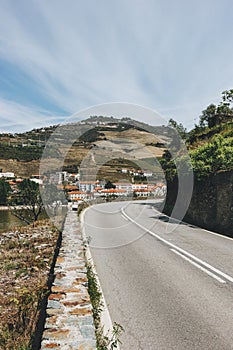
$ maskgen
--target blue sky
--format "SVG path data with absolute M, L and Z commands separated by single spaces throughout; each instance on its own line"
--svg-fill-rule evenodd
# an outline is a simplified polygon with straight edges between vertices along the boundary
M 166 119 L 171 117 L 182 123 L 189 129 L 196 123 L 201 112 L 209 103 L 218 103 L 223 90 L 233 88 L 233 23 L 232 19 L 233 5 L 232 0 L 188 0 L 97 0 L 0 0 L 0 131 L 20 131 L 65 121 L 67 116 L 93 105 L 112 102 L 125 102 L 138 104 L 156 110 Z M 147 121 L 146 116 L 142 116 L 142 121 Z

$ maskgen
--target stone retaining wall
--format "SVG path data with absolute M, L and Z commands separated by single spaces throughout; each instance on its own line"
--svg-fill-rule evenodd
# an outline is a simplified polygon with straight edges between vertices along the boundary
M 62 243 L 55 267 L 55 278 L 48 301 L 46 322 L 42 338 L 41 350 L 53 349 L 56 350 L 92 350 L 96 349 L 96 345 L 95 330 L 93 320 L 92 308 L 87 288 L 88 284 L 86 272 L 83 244 L 80 227 L 77 216 L 77 213 L 69 209 L 64 226 L 63 233 Z
M 184 216 L 184 221 L 191 223 L 204 228 L 228 235 L 229 236 L 233 237 L 233 171 L 229 171 L 225 172 L 221 172 L 213 174 L 201 180 L 194 180 L 194 187 L 191 202 L 185 217 Z M 168 183 L 167 190 L 167 196 L 164 211 L 166 214 L 170 215 L 176 200 L 178 189 L 178 182 L 177 179 L 175 181 Z M 186 194 L 184 190 L 183 193 L 182 201 L 186 200 Z M 182 179 L 183 183 L 186 179 Z
M 185 219 L 190 222 L 210 230 L 216 231 L 227 235 L 233 237 L 233 171 L 229 172 L 220 172 L 213 175 L 203 181 L 196 181 L 191 202 L 187 213 Z

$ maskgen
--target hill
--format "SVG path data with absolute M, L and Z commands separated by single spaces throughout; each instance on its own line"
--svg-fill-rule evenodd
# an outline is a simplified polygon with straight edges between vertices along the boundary
M 57 129 L 57 125 L 45 128 L 35 129 L 24 133 L 12 134 L 0 134 L 0 168 L 4 171 L 9 171 L 13 172 L 18 176 L 27 177 L 39 172 L 40 160 L 47 142 L 52 134 L 55 135 L 53 145 L 50 144 L 48 162 L 53 163 L 55 171 L 58 158 L 65 157 L 63 170 L 76 173 L 82 162 L 82 170 L 87 179 L 92 179 L 92 174 L 90 174 L 90 164 L 99 169 L 98 176 L 114 181 L 121 178 L 126 178 L 120 173 L 122 168 L 130 166 L 136 168 L 153 168 L 153 172 L 161 174 L 161 170 L 154 158 L 161 158 L 165 149 L 166 138 L 161 131 L 147 124 L 138 122 L 129 118 L 116 119 L 112 117 L 93 116 L 74 124 L 67 124 Z M 70 138 L 75 140 L 70 148 L 69 142 Z M 55 130 L 62 130 L 59 135 L 59 131 L 55 132 Z

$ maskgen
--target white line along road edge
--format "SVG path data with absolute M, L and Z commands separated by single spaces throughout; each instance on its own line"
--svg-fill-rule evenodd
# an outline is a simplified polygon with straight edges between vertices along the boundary
M 181 253 L 182 253 L 193 260 L 204 266 L 208 269 L 229 281 L 229 282 L 233 283 L 233 277 L 232 277 L 227 274 L 216 268 L 204 261 L 191 254 L 183 249 L 171 243 L 163 238 L 157 234 L 148 229 L 142 225 L 138 223 L 128 215 L 125 212 L 123 206 L 121 209 L 122 214 L 132 222 L 142 229 L 156 238 L 160 241 L 164 243 L 170 247 Z
M 101 321 L 103 328 L 103 332 L 105 336 L 111 335 L 113 331 L 113 326 L 110 314 L 107 305 L 101 286 L 98 276 L 91 253 L 89 246 L 87 242 L 87 237 L 85 231 L 84 221 L 84 217 L 86 212 L 89 208 L 86 208 L 81 212 L 80 217 L 81 229 L 84 243 L 85 241 L 86 243 L 86 257 L 87 261 L 91 264 L 92 269 L 95 275 L 99 290 L 101 292 L 103 305 L 103 309 L 101 313 Z M 117 347 L 115 347 L 116 350 L 120 350 L 120 348 L 118 344 L 117 343 Z
M 229 240 L 233 241 L 233 237 L 225 236 L 225 235 L 214 232 L 211 231 L 206 229 L 202 228 L 202 230 L 212 235 L 216 235 L 215 236 Z M 176 220 L 178 224 L 180 222 L 186 224 L 187 224 L 187 222 L 178 220 L 179 219 L 172 218 L 175 222 Z M 153 208 L 151 209 L 157 213 L 157 214 L 160 213 L 157 209 Z M 163 215 L 167 217 L 168 219 L 169 217 L 169 216 L 163 213 Z M 191 225 L 197 228 L 199 228 L 199 227 L 193 224 Z
M 226 283 L 226 281 L 214 274 L 210 271 L 200 265 L 187 257 L 179 252 L 172 248 L 171 251 L 172 251 L 179 256 L 201 270 L 221 283 Z

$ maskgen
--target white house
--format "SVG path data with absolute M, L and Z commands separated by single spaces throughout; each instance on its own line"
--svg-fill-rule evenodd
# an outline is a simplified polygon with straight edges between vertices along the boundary
M 70 200 L 76 200 L 80 199 L 81 200 L 86 198 L 87 197 L 85 192 L 81 191 L 72 191 L 68 192 L 68 193 Z
M 12 172 L 0 172 L 0 178 L 4 177 L 7 178 L 14 178 L 15 176 L 16 175 Z
M 143 173 L 145 177 L 152 177 L 153 176 L 153 172 L 149 170 L 144 170 Z
M 30 179 L 32 181 L 40 185 L 44 184 L 43 183 L 44 176 L 42 175 L 37 174 L 33 174 Z
M 147 197 L 151 195 L 152 193 L 151 191 L 145 188 L 140 189 L 138 188 L 139 189 L 134 189 L 134 194 L 136 194 L 138 196 Z
M 122 189 L 104 189 L 101 191 L 101 195 L 108 196 L 106 197 L 112 196 L 116 196 L 118 197 L 123 196 L 127 196 L 127 191 Z
M 146 184 L 140 183 L 142 184 L 132 184 L 132 189 L 135 190 L 148 189 L 148 185 Z
M 117 182 L 119 183 L 114 183 L 114 186 L 115 184 L 117 190 L 124 190 L 128 192 L 132 192 L 132 184 L 128 182 Z
M 50 174 L 50 183 L 61 184 L 65 181 L 67 180 L 67 176 L 68 176 L 66 171 L 61 171 L 63 172 L 57 172 L 54 174 Z
M 88 192 L 93 192 L 95 188 L 99 185 L 99 181 L 94 181 L 96 182 L 90 181 L 80 181 L 78 182 L 79 190 L 85 192 L 90 191 Z
M 43 180 L 42 179 L 34 178 L 30 178 L 30 181 L 32 181 L 40 185 L 43 185 Z

